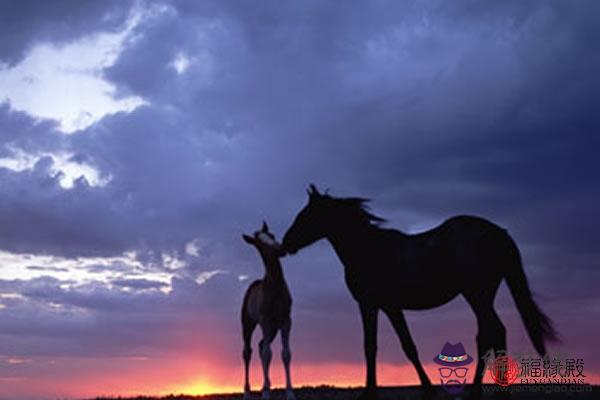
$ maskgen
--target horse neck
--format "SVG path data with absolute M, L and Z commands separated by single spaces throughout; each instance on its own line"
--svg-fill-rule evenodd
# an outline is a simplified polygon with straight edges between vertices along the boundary
M 381 231 L 381 228 L 366 221 L 356 220 L 349 219 L 335 225 L 326 237 L 345 266 L 353 264 L 352 261 L 356 261 L 365 251 L 370 251 L 368 245 L 374 238 L 377 232 Z
M 352 239 L 358 239 L 363 238 L 373 232 L 373 230 L 378 228 L 367 221 L 359 218 L 350 217 L 344 218 L 346 217 L 338 218 L 332 222 L 327 237 L 330 241 L 343 242 Z
M 372 229 L 376 228 L 368 223 L 361 221 L 349 221 L 343 220 L 338 223 L 334 223 L 330 232 L 326 235 L 326 239 L 331 243 L 335 250 L 339 253 L 344 250 L 354 248 L 356 251 L 356 244 L 360 243 L 367 239 L 368 236 Z

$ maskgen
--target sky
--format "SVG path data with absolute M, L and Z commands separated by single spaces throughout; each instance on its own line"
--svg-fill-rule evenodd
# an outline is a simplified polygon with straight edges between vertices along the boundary
M 540 305 L 554 320 L 563 342 L 550 347 L 550 353 L 584 359 L 587 382 L 600 383 L 600 351 L 596 341 L 600 318 L 599 226 L 600 176 L 598 165 L 600 84 L 599 2 L 443 1 L 303 2 L 55 0 L 0 0 L 0 399 L 72 398 L 101 395 L 200 393 L 242 390 L 240 307 L 245 288 L 264 273 L 257 251 L 242 241 L 241 234 L 256 231 L 265 218 L 279 239 L 306 202 L 306 187 L 311 182 L 335 196 L 368 196 L 373 212 L 390 220 L 386 225 L 412 234 L 432 227 L 451 216 L 465 213 L 483 216 L 508 229 L 520 247 L 531 286 Z M 282 261 L 293 299 L 292 374 L 296 384 L 362 385 L 363 379 L 362 337 L 357 307 L 344 285 L 342 266 L 327 243 L 320 242 Z M 463 343 L 470 355 L 475 353 L 475 319 L 463 298 L 436 309 L 405 314 L 430 377 L 437 382 L 437 370 L 431 361 L 446 341 Z M 413 384 L 419 382 L 384 317 L 380 319 L 379 372 L 381 384 Z M 509 352 L 533 351 L 512 299 L 503 283 L 495 305 L 507 328 Z M 275 386 L 284 384 L 278 344 L 274 346 L 272 373 Z M 255 350 L 251 382 L 257 390 L 263 384 Z

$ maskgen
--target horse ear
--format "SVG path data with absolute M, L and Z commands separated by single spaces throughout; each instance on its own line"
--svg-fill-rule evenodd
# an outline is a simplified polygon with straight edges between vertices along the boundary
M 242 234 L 242 236 L 243 240 L 249 244 L 254 245 L 255 243 L 255 242 L 254 238 L 248 235 L 244 234 Z
M 266 222 L 266 221 L 263 220 L 262 231 L 263 232 L 267 233 L 269 232 L 269 228 Z
M 314 184 L 310 184 L 309 187 L 309 189 L 307 191 L 308 195 L 312 198 L 313 197 L 320 197 L 321 195 L 321 194 L 318 190 Z

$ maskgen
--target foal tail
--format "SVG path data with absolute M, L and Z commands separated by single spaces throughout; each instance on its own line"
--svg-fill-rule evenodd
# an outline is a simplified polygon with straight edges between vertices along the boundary
M 558 335 L 554 328 L 551 320 L 539 307 L 533 299 L 523 267 L 519 250 L 513 240 L 509 238 L 511 242 L 511 257 L 512 263 L 505 277 L 507 284 L 514 299 L 529 336 L 538 354 L 542 356 L 546 355 L 545 340 L 558 341 Z

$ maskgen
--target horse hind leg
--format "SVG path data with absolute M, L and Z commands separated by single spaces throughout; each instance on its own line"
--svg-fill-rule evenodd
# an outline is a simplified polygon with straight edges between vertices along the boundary
M 492 310 L 490 318 L 490 324 L 493 326 L 491 339 L 492 341 L 492 346 L 495 352 L 495 356 L 498 357 L 507 356 L 506 348 L 507 350 L 506 339 L 506 330 L 502 322 L 499 317 L 495 311 L 492 306 Z M 510 398 L 510 392 L 505 392 L 501 391 L 494 394 L 494 399 L 506 399 Z M 500 373 L 506 373 L 506 363 L 504 366 L 504 371 Z
M 473 309 L 477 319 L 478 332 L 476 338 L 478 354 L 478 360 L 474 379 L 470 395 L 470 399 L 477 400 L 481 398 L 482 382 L 486 364 L 489 360 L 489 351 L 495 350 L 496 356 L 506 355 L 506 330 L 502 322 L 493 307 L 493 300 L 494 296 L 469 295 L 465 295 L 467 301 Z M 502 392 L 497 394 L 501 396 L 507 396 L 507 393 Z
M 252 335 L 256 327 L 257 323 L 245 315 L 242 319 L 242 326 L 244 345 L 243 351 L 244 369 L 244 400 L 248 400 L 250 397 L 249 368 L 252 352 L 251 345 L 251 341 Z

